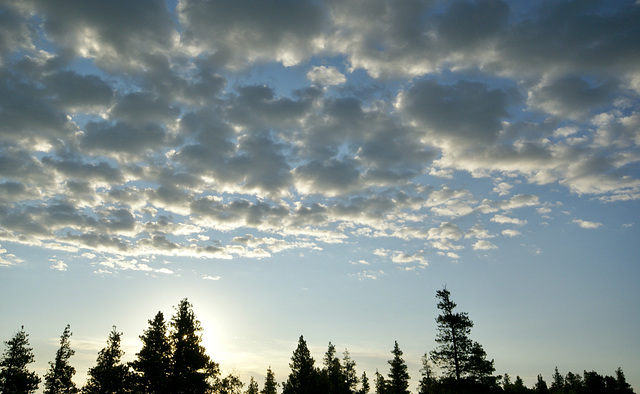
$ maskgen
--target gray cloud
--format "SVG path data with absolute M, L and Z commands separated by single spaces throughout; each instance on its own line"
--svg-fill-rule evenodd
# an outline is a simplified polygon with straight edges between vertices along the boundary
M 396 239 L 423 244 L 455 259 L 457 249 L 495 249 L 483 224 L 523 225 L 523 231 L 501 230 L 506 238 L 525 233 L 526 224 L 517 211 L 546 204 L 542 191 L 549 185 L 605 201 L 639 200 L 640 137 L 637 5 L 630 2 L 564 2 L 542 7 L 491 0 L 441 3 L 415 0 L 329 1 L 180 1 L 175 15 L 164 1 L 69 1 L 63 8 L 47 1 L 29 0 L 0 4 L 0 239 L 55 249 L 87 250 L 116 255 L 156 254 L 190 256 L 263 258 L 291 248 L 318 249 L 325 243 L 355 242 L 362 238 Z M 456 182 L 459 174 L 471 175 L 473 185 L 486 181 L 496 195 Z M 389 251 L 387 257 L 419 264 L 425 251 L 397 255 Z M 115 259 L 112 267 L 152 268 Z M 232 240 L 208 242 L 209 237 Z
M 198 46 L 207 51 L 224 53 L 225 64 L 232 67 L 245 66 L 247 61 L 262 60 L 277 60 L 289 65 L 296 64 L 303 58 L 313 53 L 313 48 L 309 48 L 310 41 L 320 33 L 323 25 L 324 13 L 317 3 L 312 1 L 260 1 L 256 0 L 240 2 L 230 0 L 210 2 L 198 0 L 188 0 L 179 2 L 178 11 L 182 22 L 188 27 L 184 35 L 187 43 Z
M 406 92 L 399 97 L 399 106 L 412 119 L 420 123 L 434 139 L 434 143 L 438 145 L 445 141 L 452 141 L 459 144 L 491 143 L 495 141 L 501 128 L 501 119 L 508 116 L 506 109 L 507 96 L 504 91 L 497 89 L 491 89 L 483 83 L 460 81 L 452 86 L 442 85 L 432 80 L 418 81 Z

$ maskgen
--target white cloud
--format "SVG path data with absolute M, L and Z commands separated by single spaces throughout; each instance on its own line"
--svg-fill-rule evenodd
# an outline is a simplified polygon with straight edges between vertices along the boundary
M 577 219 L 572 221 L 572 223 L 578 224 L 581 228 L 588 229 L 596 229 L 602 226 L 602 223 L 595 222 L 582 220 L 581 219 Z
M 330 86 L 344 84 L 347 80 L 345 76 L 336 68 L 332 66 L 327 67 L 325 66 L 314 66 L 307 74 L 307 79 L 316 84 L 323 86 Z
M 421 253 L 415 254 L 409 254 L 402 252 L 395 252 L 391 258 L 392 262 L 399 264 L 403 264 L 416 263 L 420 265 L 424 266 L 428 265 L 428 262 Z
M 497 246 L 490 242 L 485 240 L 479 240 L 473 244 L 473 249 L 476 250 L 484 250 L 497 249 Z
M 527 223 L 527 221 L 522 219 L 515 218 L 509 217 L 505 215 L 498 214 L 491 218 L 492 223 L 493 222 L 494 222 L 502 224 L 508 224 L 523 225 Z
M 221 279 L 221 276 L 217 276 L 205 275 L 201 278 L 205 280 L 217 281 Z
M 382 270 L 366 270 L 355 274 L 355 276 L 359 281 L 366 280 L 376 280 L 385 275 L 385 272 Z
M 59 271 L 66 271 L 68 267 L 68 266 L 64 261 L 60 260 L 52 260 L 54 259 L 50 260 L 52 264 L 51 264 L 50 268 Z
M 513 237 L 520 235 L 521 234 L 520 231 L 513 229 L 506 229 L 501 232 L 504 236 Z

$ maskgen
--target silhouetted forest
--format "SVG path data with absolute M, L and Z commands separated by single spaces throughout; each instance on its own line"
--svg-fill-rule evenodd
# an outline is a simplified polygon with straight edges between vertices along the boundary
M 106 345 L 98 354 L 95 365 L 89 369 L 87 382 L 79 388 L 72 379 L 76 369 L 69 362 L 74 353 L 70 340 L 72 333 L 68 324 L 60 337 L 60 346 L 46 373 L 42 378 L 27 368 L 34 360 L 34 355 L 23 327 L 7 342 L 0 363 L 0 394 L 23 394 L 35 392 L 42 382 L 45 394 L 113 394 L 117 393 L 234 394 L 363 394 L 408 394 L 417 388 L 409 388 L 410 376 L 398 342 L 394 343 L 386 374 L 377 371 L 370 377 L 364 372 L 357 374 L 356 363 L 346 349 L 340 357 L 331 341 L 319 367 L 311 355 L 304 337 L 300 336 L 289 365 L 291 371 L 284 381 L 278 382 L 270 366 L 262 386 L 252 377 L 246 386 L 235 373 L 222 377 L 219 364 L 210 359 L 201 343 L 202 326 L 194 314 L 192 305 L 184 298 L 175 309 L 175 313 L 168 322 L 160 311 L 148 322 L 149 326 L 140 337 L 143 345 L 133 362 L 122 363 L 121 334 L 114 326 L 109 334 Z M 559 394 L 634 393 L 621 368 L 616 369 L 614 376 L 602 375 L 594 371 L 562 375 L 556 367 L 549 384 L 539 374 L 533 387 L 527 387 L 519 376 L 495 375 L 494 360 L 488 360 L 482 345 L 471 339 L 470 334 L 473 323 L 466 312 L 456 312 L 449 290 L 445 288 L 436 292 L 440 314 L 437 318 L 436 348 L 423 355 L 417 394 L 477 393 L 550 393 Z

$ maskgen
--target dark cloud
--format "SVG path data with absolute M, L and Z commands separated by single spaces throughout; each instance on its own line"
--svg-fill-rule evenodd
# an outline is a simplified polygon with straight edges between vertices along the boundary
M 110 112 L 110 117 L 128 123 L 138 125 L 143 125 L 151 123 L 161 123 L 170 124 L 178 119 L 178 115 L 180 114 L 180 110 L 161 100 L 150 92 L 134 92 L 126 95 L 119 99 L 117 103 Z
M 636 39 L 640 33 L 640 28 L 636 22 L 640 14 L 640 6 L 629 1 L 615 2 L 564 1 L 548 5 L 541 5 L 537 13 L 532 13 L 532 17 L 512 25 L 499 43 L 499 49 L 507 67 L 515 70 L 539 72 L 565 70 L 582 70 L 589 72 L 610 70 L 614 76 L 616 72 L 634 72 L 635 65 L 639 61 L 640 41 Z
M 352 160 L 331 159 L 324 162 L 313 161 L 296 168 L 294 172 L 298 189 L 305 193 L 334 195 L 351 192 L 360 188 L 360 172 L 358 168 L 358 163 Z
M 507 24 L 509 13 L 509 7 L 505 2 L 498 0 L 482 0 L 480 1 L 456 1 L 450 4 L 447 10 L 443 15 L 436 17 L 435 22 L 438 39 L 441 39 L 443 45 L 449 46 L 449 49 L 456 50 L 471 48 L 483 41 L 489 39 L 495 39 L 503 30 Z
M 506 110 L 507 102 L 507 95 L 503 90 L 491 88 L 485 84 L 477 82 L 460 81 L 451 86 L 444 85 L 432 80 L 424 80 L 416 83 L 400 97 L 400 107 L 410 118 L 417 121 L 434 140 L 435 145 L 439 145 L 441 141 L 452 141 L 463 144 L 489 144 L 495 141 L 502 127 L 501 120 L 509 115 Z
M 188 42 L 201 46 L 206 50 L 215 52 L 219 51 L 226 54 L 225 65 L 235 68 L 245 66 L 247 61 L 256 60 L 277 60 L 289 65 L 297 63 L 314 51 L 309 47 L 310 41 L 321 33 L 325 13 L 316 2 L 307 0 L 303 1 L 254 0 L 239 2 L 231 0 L 216 1 L 186 0 L 179 3 L 178 10 L 182 22 L 188 27 L 184 35 Z
M 593 112 L 600 112 L 604 109 L 603 106 L 610 106 L 613 100 L 611 96 L 615 94 L 621 94 L 618 90 L 619 81 L 613 80 L 591 83 L 581 77 L 569 76 L 553 81 L 552 83 L 545 85 L 534 91 L 533 100 L 534 105 L 538 105 L 548 112 L 553 114 L 566 116 L 572 118 L 582 118 L 593 114 Z
M 123 154 L 143 154 L 148 151 L 164 146 L 167 142 L 168 136 L 164 128 L 157 124 L 153 123 L 147 123 L 141 126 L 136 126 L 123 122 L 112 122 L 105 121 L 101 122 L 91 122 L 86 125 L 86 133 L 81 140 L 81 147 L 89 151 L 96 151 L 114 155 Z
M 146 0 L 131 2 L 124 0 L 105 1 L 95 0 L 70 0 L 65 2 L 64 6 L 44 0 L 30 0 L 44 21 L 44 28 L 48 34 L 48 38 L 61 48 L 60 53 L 67 55 L 95 58 L 100 65 L 111 68 L 128 67 L 137 67 L 144 63 L 145 58 L 142 54 L 165 50 L 174 44 L 175 32 L 172 18 L 164 0 Z
M 113 92 L 111 86 L 95 75 L 79 75 L 72 71 L 64 70 L 47 75 L 43 80 L 46 87 L 46 92 L 53 97 L 52 100 L 59 106 L 73 113 L 83 110 L 91 111 L 97 109 L 104 109 L 108 107 L 113 97 Z

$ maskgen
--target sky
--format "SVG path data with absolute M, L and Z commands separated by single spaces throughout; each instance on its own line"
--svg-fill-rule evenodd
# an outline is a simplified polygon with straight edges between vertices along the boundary
M 421 356 L 435 347 L 437 290 L 446 285 L 458 307 L 476 323 L 470 335 L 483 346 L 499 374 L 520 375 L 530 387 L 539 373 L 550 383 L 555 365 L 561 373 L 591 371 L 611 375 L 620 366 L 635 389 L 640 391 L 640 265 L 640 3 L 632 1 L 581 1 L 259 0 L 99 1 L 0 0 L 0 340 L 8 340 L 24 325 L 37 359 L 31 367 L 43 376 L 66 324 L 71 324 L 76 382 L 81 385 L 114 324 L 123 334 L 124 360 L 133 360 L 148 321 L 160 310 L 169 319 L 179 301 L 187 297 L 203 325 L 203 343 L 212 359 L 247 382 L 252 375 L 262 384 L 268 366 L 284 382 L 298 337 L 303 334 L 318 364 L 330 340 L 340 352 L 348 349 L 359 373 L 387 372 L 394 341 L 398 341 L 416 388 Z

